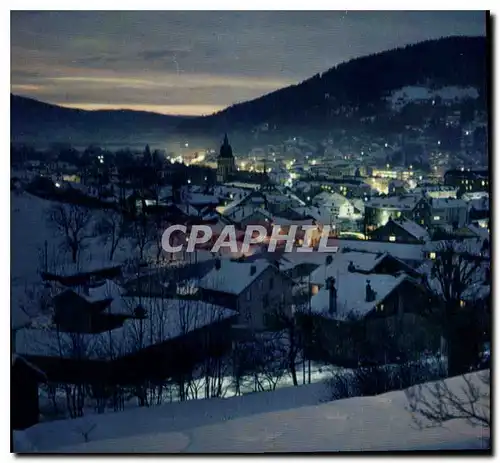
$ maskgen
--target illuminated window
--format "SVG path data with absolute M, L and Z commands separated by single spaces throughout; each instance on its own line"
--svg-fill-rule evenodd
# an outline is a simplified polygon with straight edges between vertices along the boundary
M 396 241 L 396 236 L 392 235 L 390 236 L 389 237 L 389 241 L 394 242 Z
M 433 219 L 437 221 L 440 220 L 440 216 L 434 216 Z
M 423 219 L 419 222 L 423 225 L 424 224 L 424 220 Z
M 318 285 L 312 285 L 311 289 L 311 293 L 312 295 L 316 295 L 318 293 L 319 289 Z
M 482 186 L 485 186 L 485 182 L 483 179 L 482 184 Z
M 378 308 L 379 308 L 380 311 L 383 311 L 384 309 L 384 304 L 380 304 Z
M 396 217 L 400 218 L 398 217 L 401 217 L 401 212 L 399 211 L 397 211 L 396 216 Z
M 435 260 L 436 258 L 436 253 L 434 252 L 430 252 L 429 257 L 431 258 L 429 259 Z
M 461 308 L 465 307 L 465 301 L 463 300 L 460 301 L 460 306 Z

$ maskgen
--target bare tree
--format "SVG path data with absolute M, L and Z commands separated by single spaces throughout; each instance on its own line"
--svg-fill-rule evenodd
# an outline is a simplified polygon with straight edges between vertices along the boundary
M 283 352 L 286 358 L 287 369 L 291 375 L 294 386 L 298 386 L 297 371 L 296 367 L 298 358 L 303 351 L 303 331 L 298 321 L 304 319 L 298 315 L 306 310 L 305 305 L 297 306 L 293 314 L 290 306 L 285 306 L 282 304 L 277 304 L 268 310 L 269 315 L 270 327 L 275 330 L 275 340 L 276 348 Z
M 130 226 L 126 221 L 124 215 L 119 212 L 113 211 L 106 211 L 97 223 L 95 229 L 96 234 L 101 236 L 104 244 L 109 244 L 110 248 L 109 253 L 109 259 L 112 260 L 115 252 L 119 245 L 128 234 Z
M 481 426 L 487 428 L 489 433 L 491 419 L 490 414 L 490 370 L 464 375 L 459 378 L 453 378 L 453 383 L 449 380 L 442 380 L 437 382 L 421 384 L 408 389 L 405 392 L 409 402 L 409 410 L 412 414 L 414 422 L 421 428 L 441 426 L 448 421 L 458 419 L 466 420 L 472 426 Z M 488 438 L 488 447 L 490 444 L 490 438 Z
M 73 204 L 57 204 L 49 211 L 49 223 L 53 226 L 63 235 L 65 248 L 71 253 L 72 262 L 77 263 L 79 254 L 86 246 L 88 239 L 93 237 L 90 228 L 90 224 L 92 215 L 89 209 Z
M 470 355 L 466 355 L 465 340 L 462 335 L 463 329 L 475 322 L 464 307 L 464 299 L 475 300 L 475 292 L 484 281 L 485 265 L 489 265 L 484 258 L 470 250 L 466 242 L 447 241 L 442 243 L 436 251 L 436 257 L 430 270 L 430 275 L 426 276 L 425 283 L 434 295 L 429 302 L 429 309 L 427 314 L 443 327 L 444 336 L 447 342 L 448 372 L 449 376 L 455 376 L 468 370 L 466 363 L 471 361 Z
M 154 241 L 156 236 L 153 222 L 145 215 L 147 214 L 142 214 L 134 220 L 133 225 L 131 231 L 132 235 L 132 239 L 138 251 L 138 259 L 142 262 L 144 258 L 144 254 L 148 246 Z

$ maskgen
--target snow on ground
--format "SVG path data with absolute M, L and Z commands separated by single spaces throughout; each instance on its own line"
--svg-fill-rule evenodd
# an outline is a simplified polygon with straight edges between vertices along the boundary
M 436 90 L 432 90 L 424 86 L 407 86 L 394 91 L 387 98 L 393 110 L 401 110 L 407 103 L 417 103 L 432 100 L 439 97 L 444 103 L 460 101 L 466 99 L 477 99 L 479 95 L 477 89 L 473 87 L 446 86 Z
M 281 452 L 359 451 L 474 449 L 486 448 L 490 430 L 482 427 L 472 427 L 467 421 L 457 419 L 443 423 L 443 427 L 418 429 L 408 409 L 408 399 L 403 391 L 395 391 L 377 396 L 345 399 L 326 403 L 328 392 L 324 382 L 305 386 L 288 388 L 273 392 L 259 393 L 227 399 L 215 399 L 177 403 L 151 408 L 140 408 L 124 412 L 39 424 L 24 431 L 14 433 L 14 450 L 18 452 L 111 453 L 139 452 L 144 453 L 167 452 L 242 452 L 250 453 Z M 463 378 L 446 379 L 447 386 L 457 394 L 461 394 Z M 470 377 L 480 386 L 477 373 Z M 86 443 L 84 435 L 89 430 Z

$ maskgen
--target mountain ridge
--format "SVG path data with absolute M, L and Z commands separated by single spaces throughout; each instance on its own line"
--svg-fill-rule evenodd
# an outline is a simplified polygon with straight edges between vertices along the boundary
M 219 134 L 225 131 L 235 131 L 248 132 L 263 124 L 279 129 L 322 127 L 352 125 L 356 126 L 361 120 L 374 117 L 385 118 L 397 127 L 397 120 L 388 107 L 386 99 L 390 93 L 409 85 L 426 85 L 431 88 L 442 86 L 471 86 L 477 89 L 479 97 L 473 104 L 482 109 L 486 106 L 487 64 L 488 49 L 486 36 L 468 37 L 455 36 L 421 42 L 349 60 L 296 84 L 272 92 L 252 100 L 232 105 L 212 115 L 196 117 L 167 115 L 157 113 L 129 110 L 89 110 L 66 108 L 32 99 L 11 94 L 11 138 L 20 139 L 40 136 L 56 138 L 62 133 L 64 138 L 72 139 L 99 135 L 101 139 L 146 136 L 163 137 L 173 132 L 185 134 Z

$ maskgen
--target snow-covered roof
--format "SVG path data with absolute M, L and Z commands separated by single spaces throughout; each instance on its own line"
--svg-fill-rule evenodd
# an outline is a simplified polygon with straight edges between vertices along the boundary
M 395 224 L 403 229 L 412 236 L 419 240 L 423 241 L 427 241 L 430 237 L 428 231 L 413 221 L 405 218 L 394 220 Z
M 242 203 L 246 200 L 250 193 L 238 199 L 236 199 L 225 206 L 220 208 L 218 208 L 218 212 L 222 214 L 223 215 L 229 215 L 239 207 L 241 203 Z
M 421 198 L 421 196 L 417 195 L 406 195 L 402 196 L 393 196 L 382 198 L 375 198 L 367 201 L 365 207 L 379 208 L 399 210 L 412 210 Z
M 461 199 L 451 198 L 432 198 L 431 205 L 433 209 L 459 208 L 467 208 L 467 203 Z
M 409 260 L 414 261 L 423 260 L 423 244 L 409 244 L 403 243 L 381 242 L 369 240 L 355 240 L 333 239 L 329 239 L 328 246 L 338 246 L 340 251 L 347 249 L 354 251 L 363 251 L 373 253 L 387 253 L 402 260 Z
M 360 316 L 364 316 L 372 310 L 381 302 L 398 286 L 406 279 L 409 278 L 405 273 L 398 276 L 374 274 L 367 275 L 358 273 L 343 273 L 336 276 L 335 286 L 337 290 L 337 311 L 333 314 L 329 314 L 329 290 L 325 288 L 321 288 L 316 295 L 311 298 L 311 310 L 316 313 L 332 318 L 340 320 L 344 319 L 350 314 Z M 373 290 L 376 294 L 374 301 L 368 302 L 365 300 L 366 290 L 366 286 L 368 279 Z
M 94 360 L 103 360 L 126 355 L 136 352 L 141 348 L 161 343 L 220 320 L 236 315 L 236 312 L 226 308 L 196 300 L 151 298 L 128 298 L 134 302 L 126 307 L 137 307 L 138 303 L 145 308 L 148 318 L 142 320 L 134 319 L 127 319 L 122 327 L 98 334 L 83 334 L 60 332 L 52 328 L 40 329 L 24 328 L 17 330 L 14 345 L 15 352 L 22 355 L 41 356 L 57 356 L 65 358 L 74 358 L 78 356 Z M 138 342 L 142 332 L 142 345 Z
M 272 264 L 262 259 L 256 260 L 251 263 L 231 261 L 227 259 L 221 259 L 221 269 L 214 268 L 198 282 L 200 288 L 238 295 L 244 290 L 264 272 Z M 252 268 L 255 269 L 252 275 Z
M 324 285 L 327 277 L 336 277 L 340 274 L 348 273 L 348 268 L 351 262 L 352 262 L 356 270 L 364 271 L 368 272 L 372 271 L 375 266 L 384 259 L 387 255 L 386 253 L 380 254 L 357 252 L 345 252 L 332 255 L 332 263 L 329 265 L 323 264 L 311 273 L 310 279 L 312 284 L 320 284 Z
M 442 251 L 446 249 L 451 245 L 456 253 L 465 253 L 473 255 L 481 255 L 481 250 L 485 239 L 479 238 L 467 238 L 460 240 L 443 240 L 431 241 L 425 244 L 423 249 L 427 252 L 433 251 L 435 252 Z M 489 254 L 489 251 L 486 251 L 486 254 Z
M 198 193 L 191 193 L 193 192 L 189 193 L 187 201 L 191 204 L 194 205 L 198 205 L 217 204 L 219 203 L 219 199 L 215 196 L 211 195 L 207 195 Z

